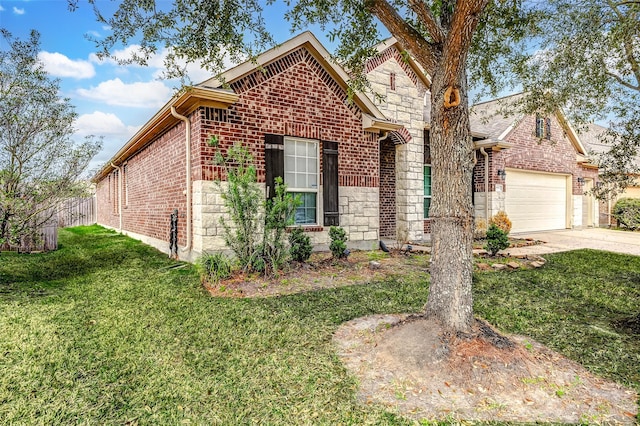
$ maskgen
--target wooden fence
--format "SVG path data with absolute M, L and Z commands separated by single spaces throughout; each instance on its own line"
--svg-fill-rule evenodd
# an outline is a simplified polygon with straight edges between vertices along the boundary
M 95 196 L 87 198 L 79 198 L 66 200 L 59 205 L 56 214 L 50 210 L 44 213 L 45 216 L 51 215 L 51 217 L 41 228 L 36 237 L 29 236 L 22 238 L 19 244 L 13 245 L 8 244 L 0 245 L 0 250 L 16 251 L 21 252 L 35 252 L 56 250 L 58 246 L 57 240 L 58 236 L 58 227 L 65 227 L 96 224 L 96 201 Z
M 95 196 L 85 198 L 76 198 L 67 200 L 60 204 L 57 217 L 58 223 L 58 227 L 65 227 L 89 225 L 95 224 L 97 220 L 96 213 L 96 200 Z

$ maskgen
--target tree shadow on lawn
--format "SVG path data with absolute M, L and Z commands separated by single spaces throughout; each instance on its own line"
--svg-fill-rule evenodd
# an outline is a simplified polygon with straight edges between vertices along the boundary
M 117 273 L 133 267 L 139 267 L 143 264 L 147 266 L 169 266 L 177 263 L 155 249 L 112 231 L 95 226 L 61 229 L 60 234 L 65 234 L 64 241 L 57 250 L 46 253 L 28 254 L 6 253 L 0 254 L 0 297 L 8 297 L 15 295 L 38 297 L 48 295 L 52 291 L 63 289 L 71 281 L 84 278 L 97 271 L 107 269 Z

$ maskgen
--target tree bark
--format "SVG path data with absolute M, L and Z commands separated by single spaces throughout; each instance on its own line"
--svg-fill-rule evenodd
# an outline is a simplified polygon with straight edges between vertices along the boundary
M 473 154 L 474 149 L 470 131 L 466 74 L 466 58 L 481 15 L 489 0 L 442 0 L 439 22 L 435 21 L 435 16 L 418 1 L 410 1 L 410 5 L 431 36 L 432 41 L 427 40 L 399 15 L 397 10 L 386 0 L 368 0 L 368 7 L 423 67 L 432 78 L 431 93 L 431 126 L 430 135 L 432 166 L 432 202 L 430 210 L 432 247 L 431 280 L 429 295 L 425 310 L 426 315 L 437 320 L 450 332 L 470 332 L 473 320 L 472 277 L 473 266 L 472 247 L 473 227 L 472 194 Z
M 432 251 L 431 266 L 431 281 L 428 299 L 425 309 L 426 315 L 437 320 L 447 329 L 454 332 L 470 332 L 473 319 L 472 276 L 473 267 L 472 248 L 473 223 L 472 202 L 473 144 L 470 131 L 466 79 L 464 71 L 457 78 L 457 88 L 460 103 L 447 109 L 444 103 L 451 103 L 451 99 L 445 99 L 451 92 L 446 72 L 442 71 L 434 75 L 431 90 L 432 113 L 431 118 L 430 143 L 432 162 L 432 186 L 433 196 L 430 210 Z

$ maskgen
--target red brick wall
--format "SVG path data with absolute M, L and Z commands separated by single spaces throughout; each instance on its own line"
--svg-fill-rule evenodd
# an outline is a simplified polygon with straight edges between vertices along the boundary
M 128 204 L 123 206 L 123 230 L 169 242 L 170 216 L 175 208 L 179 211 L 178 228 L 178 243 L 183 246 L 186 242 L 185 235 L 186 226 L 185 165 L 185 125 L 181 122 L 153 142 L 127 161 L 125 179 Z M 104 178 L 98 185 L 97 193 L 98 205 L 98 222 L 115 228 L 119 227 L 117 204 L 117 187 L 114 195 L 112 190 L 110 196 L 105 197 L 105 191 L 108 186 L 109 178 Z M 123 201 L 125 189 L 123 184 Z M 113 171 L 111 181 L 114 182 Z
M 497 176 L 497 170 L 508 168 L 567 174 L 573 175 L 573 195 L 582 194 L 582 189 L 577 181 L 577 177 L 586 177 L 597 178 L 597 172 L 590 169 L 585 169 L 578 165 L 576 159 L 576 150 L 564 133 L 564 130 L 555 117 L 551 117 L 551 140 L 536 138 L 535 133 L 535 116 L 525 116 L 517 127 L 507 136 L 506 141 L 512 143 L 513 147 L 497 152 L 490 153 L 491 157 L 490 172 L 490 191 L 494 191 L 495 183 L 502 183 Z M 483 175 L 485 167 L 480 168 L 482 155 L 478 155 L 479 161 L 474 172 Z
M 349 101 L 346 93 L 305 49 L 299 49 L 290 54 L 239 81 L 231 82 L 232 87 L 241 98 L 226 111 L 200 107 L 191 114 L 192 132 L 192 179 L 212 180 L 221 171 L 212 165 L 214 149 L 207 144 L 210 135 L 218 135 L 223 152 L 236 141 L 249 148 L 258 166 L 258 180 L 264 183 L 264 133 L 271 133 L 339 142 L 339 186 L 379 187 L 379 153 L 376 135 L 362 130 L 361 111 Z M 175 209 L 179 209 L 179 245 L 185 244 L 186 197 L 183 192 L 185 188 L 185 169 L 184 123 L 179 123 L 127 161 L 128 203 L 123 210 L 123 229 L 168 242 L 170 213 Z M 97 184 L 98 210 L 98 222 L 116 228 L 119 224 L 115 197 L 108 192 L 109 178 L 105 178 Z
M 203 119 L 198 129 L 201 153 L 198 159 L 202 179 L 211 180 L 221 172 L 210 163 L 214 150 L 205 144 L 211 134 L 219 136 L 222 152 L 235 142 L 240 142 L 250 149 L 257 163 L 259 180 L 264 182 L 264 134 L 269 133 L 339 142 L 339 186 L 379 187 L 378 155 L 378 143 L 374 134 L 363 131 L 360 111 L 347 99 L 347 95 L 314 58 L 304 49 L 299 49 L 264 68 L 266 72 L 257 71 L 239 81 L 231 82 L 231 86 L 241 99 L 229 108 L 227 122 Z

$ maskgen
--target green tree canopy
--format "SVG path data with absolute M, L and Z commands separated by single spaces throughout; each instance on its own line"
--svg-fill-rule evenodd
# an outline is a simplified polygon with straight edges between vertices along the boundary
M 527 52 L 509 56 L 506 66 L 512 73 L 510 78 L 521 84 L 527 94 L 523 106 L 526 111 L 548 111 L 561 107 L 581 131 L 581 124 L 599 120 L 610 122 L 610 128 L 600 139 L 611 146 L 610 152 L 599 159 L 601 170 L 601 181 L 612 184 L 602 186 L 599 195 L 606 195 L 606 190 L 618 191 L 628 185 L 630 173 L 639 173 L 637 157 L 640 146 L 640 0 L 550 0 L 539 5 L 536 36 L 530 42 Z

